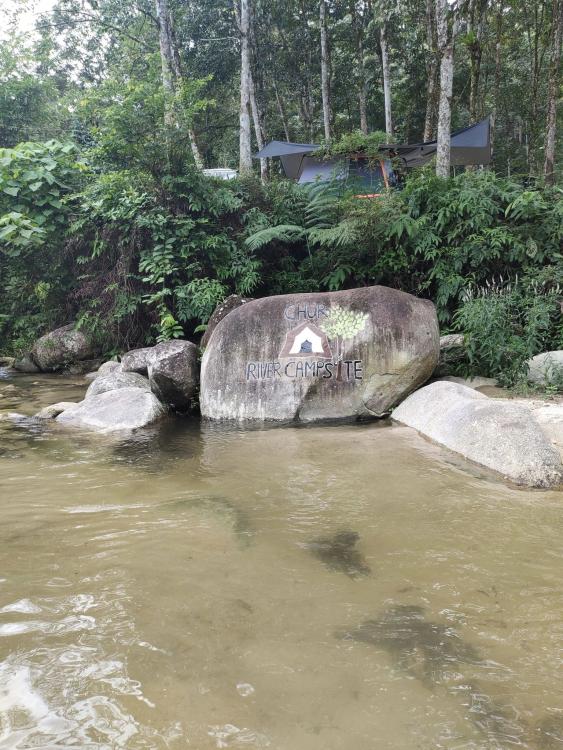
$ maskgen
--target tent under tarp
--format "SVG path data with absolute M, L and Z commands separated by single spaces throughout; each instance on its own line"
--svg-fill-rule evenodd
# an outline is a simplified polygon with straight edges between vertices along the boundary
M 455 132 L 451 136 L 451 142 L 450 161 L 452 165 L 470 165 L 489 164 L 491 160 L 490 129 L 490 120 L 487 118 L 476 124 Z M 381 145 L 380 149 L 388 154 L 399 156 L 408 168 L 421 166 L 429 162 L 436 153 L 437 149 L 437 140 L 416 144 Z
M 258 159 L 263 158 L 280 157 L 283 169 L 287 177 L 304 183 L 335 178 L 345 178 L 347 173 L 347 157 L 343 156 L 327 160 L 318 159 L 309 155 L 321 147 L 317 144 L 294 143 L 279 141 L 272 141 L 254 156 Z M 451 165 L 468 165 L 489 164 L 491 159 L 490 132 L 490 119 L 486 118 L 480 122 L 451 134 Z M 380 147 L 381 158 L 399 157 L 407 168 L 418 167 L 428 163 L 437 152 L 437 140 L 414 144 L 385 144 Z

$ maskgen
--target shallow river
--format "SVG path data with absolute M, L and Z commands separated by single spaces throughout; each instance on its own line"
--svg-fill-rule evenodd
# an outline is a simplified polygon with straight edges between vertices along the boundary
M 271 748 L 275 750 L 409 750 L 511 748 L 563 748 L 563 493 L 513 489 L 462 463 L 405 428 L 382 423 L 241 431 L 176 419 L 124 441 L 28 421 L 0 421 L 0 748 L 195 748 Z M 0 381 L 0 412 L 34 413 L 43 404 L 80 398 L 85 386 L 64 378 L 21 376 Z

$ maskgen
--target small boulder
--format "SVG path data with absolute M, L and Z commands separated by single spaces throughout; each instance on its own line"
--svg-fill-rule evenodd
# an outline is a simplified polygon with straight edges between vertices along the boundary
M 465 359 L 466 352 L 463 334 L 447 334 L 440 337 L 440 351 L 438 364 L 434 376 L 437 377 L 447 375 L 451 372 L 452 367 Z
M 13 366 L 16 371 L 24 373 L 39 373 L 39 368 L 31 358 L 30 354 L 26 354 L 15 360 Z
M 161 401 L 181 410 L 187 409 L 190 405 L 198 384 L 197 347 L 192 342 L 181 340 L 171 340 L 155 346 L 148 361 L 148 375 L 151 389 Z
M 86 379 L 92 381 L 101 376 L 106 375 L 112 372 L 121 371 L 121 364 L 114 360 L 103 362 L 96 371 L 87 373 L 85 376 Z
M 495 471 L 517 484 L 538 487 L 553 487 L 563 481 L 563 465 L 559 454 L 534 417 L 530 409 L 506 399 L 491 399 L 477 391 L 455 383 L 437 381 L 415 392 L 394 410 L 393 419 L 415 429 L 425 436 L 472 461 Z
M 62 412 L 76 408 L 79 404 L 75 402 L 58 402 L 58 403 L 44 407 L 33 416 L 40 419 L 54 419 L 59 416 Z
M 143 375 L 147 375 L 148 369 L 148 362 L 153 353 L 155 347 L 146 347 L 143 348 L 132 350 L 124 354 L 121 359 L 121 367 L 124 372 L 135 372 Z
M 563 350 L 554 350 L 539 354 L 528 361 L 528 380 L 536 385 L 545 386 L 555 384 L 560 384 L 563 388 Z
M 15 363 L 15 359 L 14 357 L 2 356 L 4 357 L 0 357 L 0 367 L 7 368 L 13 368 Z
M 205 331 L 201 339 L 200 345 L 203 349 L 208 345 L 211 335 L 218 324 L 224 317 L 237 308 L 253 300 L 250 298 L 246 298 L 236 294 L 232 294 L 226 298 L 223 302 L 218 305 L 210 317 Z
M 53 331 L 39 338 L 32 347 L 31 358 L 41 371 L 57 371 L 79 361 L 91 359 L 96 356 L 96 348 L 91 340 L 83 331 L 75 329 L 74 324 L 69 324 Z
M 91 383 L 86 392 L 85 400 L 105 392 L 127 388 L 137 388 L 147 391 L 151 390 L 148 379 L 138 373 L 128 372 L 124 372 L 116 368 L 108 373 L 97 378 Z
M 75 408 L 65 410 L 56 418 L 57 422 L 66 425 L 91 429 L 101 432 L 124 431 L 134 430 L 148 425 L 163 417 L 167 410 L 149 390 L 133 387 L 104 392 L 86 399 L 78 404 Z

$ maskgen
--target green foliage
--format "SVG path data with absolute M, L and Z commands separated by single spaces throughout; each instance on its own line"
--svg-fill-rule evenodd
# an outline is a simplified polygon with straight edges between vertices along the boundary
M 563 349 L 563 325 L 560 312 L 561 287 L 550 282 L 528 277 L 511 283 L 491 282 L 481 287 L 467 289 L 464 301 L 454 317 L 457 327 L 465 333 L 465 344 L 468 360 L 467 371 L 498 378 L 501 384 L 509 386 L 521 385 L 526 381 L 527 361 L 536 354 L 547 349 Z
M 379 147 L 388 142 L 388 137 L 386 133 L 378 130 L 365 134 L 360 130 L 355 130 L 342 134 L 338 139 L 328 144 L 324 143 L 318 153 L 326 157 L 341 155 L 346 155 L 357 154 L 372 159 L 380 157 Z

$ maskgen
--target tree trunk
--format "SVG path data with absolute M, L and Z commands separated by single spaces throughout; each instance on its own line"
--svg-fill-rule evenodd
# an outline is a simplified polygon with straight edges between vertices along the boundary
M 156 17 L 158 22 L 160 55 L 161 59 L 161 76 L 164 93 L 164 120 L 166 136 L 167 161 L 170 167 L 173 136 L 180 125 L 175 97 L 179 86 L 182 81 L 182 75 L 179 57 L 174 41 L 173 26 L 167 0 L 155 0 Z M 204 163 L 198 148 L 193 127 L 188 126 L 188 137 L 196 166 L 201 169 Z
M 436 32 L 436 26 L 434 4 L 433 0 L 426 0 L 426 6 L 427 44 L 429 52 L 429 61 L 427 67 L 427 90 L 425 120 L 423 137 L 423 141 L 430 141 L 434 134 L 434 125 L 436 117 L 436 96 L 438 88 L 438 56 Z
M 239 168 L 240 174 L 247 174 L 252 172 L 251 136 L 251 127 L 250 112 L 251 104 L 250 100 L 251 82 L 250 57 L 250 0 L 240 0 L 240 28 L 241 50 L 240 95 L 239 130 Z
M 278 110 L 284 131 L 285 137 L 287 142 L 291 141 L 287 118 L 283 101 L 280 96 L 279 91 L 274 78 L 273 81 L 273 86 L 275 94 Z
M 250 79 L 250 96 L 252 116 L 254 127 L 255 135 L 259 151 L 264 147 L 264 137 L 259 109 L 256 98 L 256 92 L 254 82 L 254 77 L 251 72 Z M 268 176 L 267 159 L 260 159 L 260 166 L 261 178 L 263 182 L 267 181 Z
M 391 100 L 391 79 L 387 39 L 387 30 L 386 23 L 383 23 L 380 30 L 380 45 L 381 51 L 382 69 L 384 96 L 385 124 L 387 137 L 391 141 L 393 137 L 392 105 Z
M 436 24 L 439 49 L 441 54 L 440 71 L 440 89 L 437 138 L 436 174 L 441 177 L 448 178 L 450 173 L 451 131 L 451 107 L 453 84 L 453 64 L 454 42 L 457 29 L 457 17 L 454 16 L 452 28 L 448 27 L 448 9 L 447 0 L 436 0 Z
M 500 94 L 501 66 L 501 50 L 502 28 L 502 4 L 503 0 L 498 0 L 496 22 L 495 59 L 494 87 L 493 92 L 493 105 L 491 113 L 490 122 L 491 159 L 494 159 L 494 148 L 496 135 L 498 108 L 498 102 Z
M 481 68 L 482 48 L 481 42 L 483 33 L 484 13 L 487 0 L 470 0 L 469 7 L 469 14 L 467 30 L 467 34 L 469 41 L 468 45 L 470 56 L 470 81 L 469 112 L 470 124 L 476 123 L 478 119 L 478 102 L 479 84 Z
M 552 7 L 552 41 L 548 95 L 548 103 L 547 124 L 545 142 L 545 151 L 544 174 L 546 183 L 551 185 L 555 183 L 555 163 L 557 106 L 559 80 L 559 72 L 561 52 L 563 17 L 563 0 L 553 0 Z
M 323 111 L 324 133 L 325 141 L 329 144 L 331 137 L 331 121 L 330 98 L 330 82 L 329 63 L 328 40 L 328 35 L 326 15 L 326 4 L 325 0 L 320 0 L 319 6 L 320 22 L 321 52 L 321 82 Z

